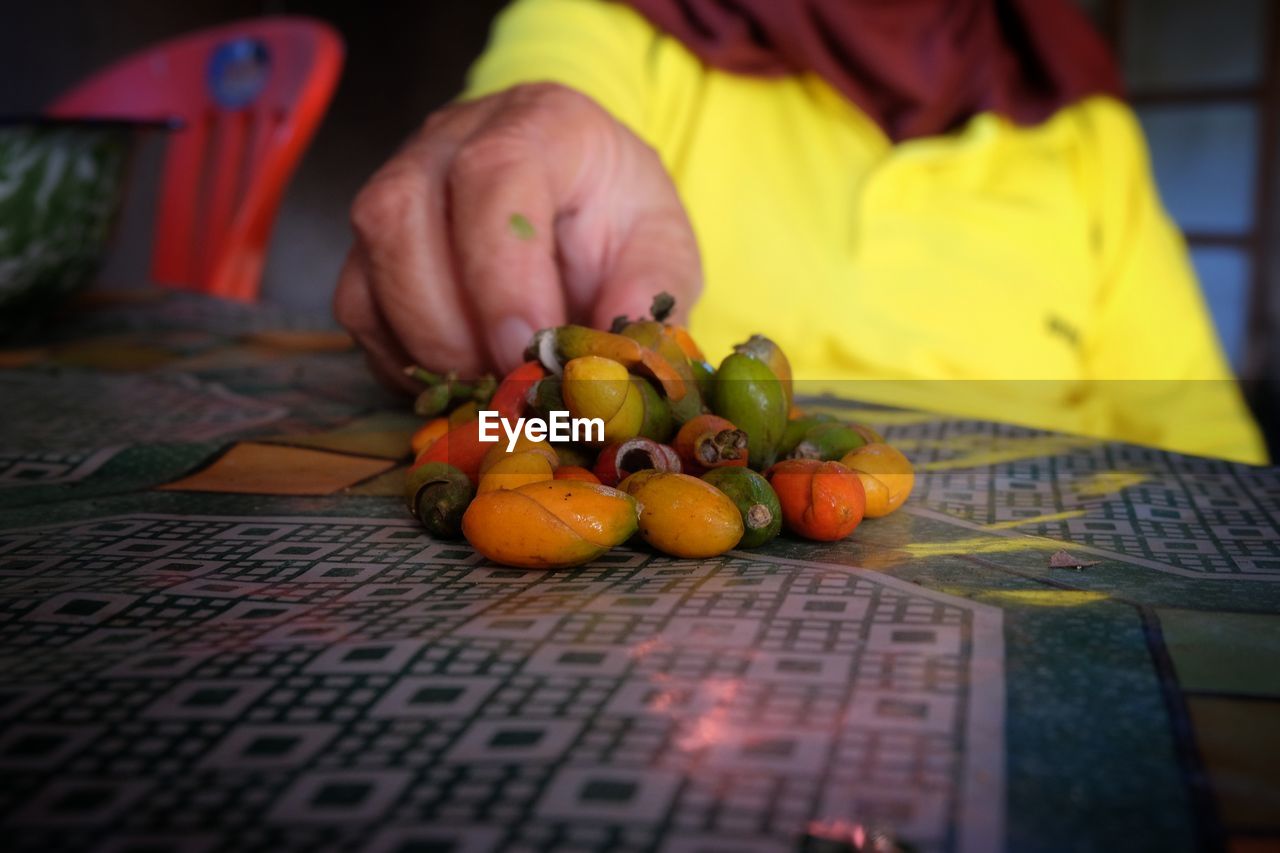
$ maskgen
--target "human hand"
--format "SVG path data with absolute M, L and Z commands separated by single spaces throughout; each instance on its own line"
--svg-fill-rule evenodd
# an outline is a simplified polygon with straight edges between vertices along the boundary
M 573 321 L 606 328 L 616 315 L 644 316 L 656 292 L 672 293 L 679 312 L 687 312 L 701 288 L 700 263 L 694 235 L 675 189 L 656 152 L 587 96 L 557 84 L 528 84 L 473 101 L 453 104 L 432 115 L 407 144 L 368 181 L 353 203 L 351 216 L 356 238 L 343 269 L 334 302 L 336 316 L 364 348 L 374 371 L 387 383 L 404 386 L 403 366 L 414 363 L 435 371 L 455 370 L 464 375 L 515 367 L 534 330 Z

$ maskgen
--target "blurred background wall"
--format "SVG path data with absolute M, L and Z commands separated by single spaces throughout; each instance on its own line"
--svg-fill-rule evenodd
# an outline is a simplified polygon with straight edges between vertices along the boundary
M 1184 232 L 1204 293 L 1225 349 L 1268 436 L 1273 459 L 1280 458 L 1280 265 L 1280 63 L 1280 4 L 1273 0 L 1080 0 L 1115 48 L 1133 104 L 1147 135 L 1155 176 L 1166 208 Z
M 275 230 L 264 282 L 264 298 L 304 309 L 325 311 L 349 240 L 346 210 L 360 184 L 427 113 L 457 93 L 470 60 L 482 49 L 490 21 L 506 0 L 428 0 L 416 3 L 356 3 L 331 0 L 187 0 L 183 2 L 63 0 L 43 3 L 6 3 L 0 29 L 0 115 L 38 111 L 53 95 L 112 59 L 183 31 L 257 14 L 305 13 L 331 21 L 344 35 L 348 50 L 346 70 L 329 113 L 289 190 Z M 1166 206 L 1186 233 L 1204 291 L 1232 363 L 1246 381 L 1252 401 L 1274 436 L 1280 423 L 1274 402 L 1280 385 L 1280 238 L 1280 135 L 1280 4 L 1274 0 L 1078 0 L 1117 49 L 1136 109 L 1149 136 L 1155 172 Z M 108 282 L 135 284 L 145 280 L 154 168 L 149 174 L 145 159 L 123 224 L 121 240 L 104 276 Z

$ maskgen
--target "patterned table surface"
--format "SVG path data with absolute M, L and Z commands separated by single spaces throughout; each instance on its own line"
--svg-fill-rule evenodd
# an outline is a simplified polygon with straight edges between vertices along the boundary
M 54 344 L 0 352 L 0 841 L 6 849 L 487 851 L 491 850 L 790 851 L 880 827 L 917 850 L 1274 849 L 1280 828 L 1280 473 L 983 422 L 827 403 L 877 425 L 917 463 L 921 476 L 905 511 L 866 524 L 836 546 L 781 539 L 763 550 L 697 562 L 623 549 L 577 571 L 520 571 L 489 565 L 464 544 L 433 541 L 407 517 L 398 495 L 413 417 L 372 383 L 347 341 L 318 322 L 196 298 L 142 295 L 85 305 Z M 1079 571 L 1049 568 L 1048 555 L 1061 548 L 1098 564 Z

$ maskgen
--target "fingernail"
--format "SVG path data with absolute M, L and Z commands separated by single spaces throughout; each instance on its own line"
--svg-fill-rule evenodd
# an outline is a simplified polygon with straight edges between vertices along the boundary
M 520 317 L 511 316 L 499 321 L 491 330 L 489 336 L 490 350 L 500 369 L 506 371 L 518 366 L 524 359 L 524 353 L 529 344 L 533 334 L 533 330 L 530 324 Z

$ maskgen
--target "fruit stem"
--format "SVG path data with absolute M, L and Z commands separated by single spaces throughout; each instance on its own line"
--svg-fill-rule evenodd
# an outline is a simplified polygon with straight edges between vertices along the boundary
M 753 530 L 761 529 L 766 527 L 773 521 L 773 514 L 769 507 L 763 504 L 754 504 L 749 509 L 744 518 L 747 528 Z
M 415 402 L 414 410 L 419 416 L 432 417 L 442 414 L 460 402 L 473 401 L 484 404 L 490 400 L 497 386 L 497 379 L 491 374 L 485 374 L 473 380 L 461 380 L 454 371 L 443 374 L 438 374 L 416 365 L 410 365 L 403 370 L 406 375 L 426 385 Z
M 706 467 L 712 467 L 724 462 L 735 461 L 744 457 L 748 447 L 748 438 L 744 431 L 737 429 L 727 429 L 714 433 L 710 432 L 700 435 L 695 441 L 695 455 L 699 463 Z

